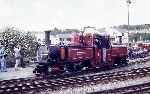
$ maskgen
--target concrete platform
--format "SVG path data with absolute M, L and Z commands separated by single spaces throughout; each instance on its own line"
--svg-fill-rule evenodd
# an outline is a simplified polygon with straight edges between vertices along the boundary
M 7 72 L 0 72 L 0 80 L 7 80 L 12 79 L 23 78 L 30 77 L 34 77 L 33 70 L 35 66 L 36 65 L 31 65 L 25 68 L 19 68 L 19 70 L 17 71 L 13 68 L 7 68 Z

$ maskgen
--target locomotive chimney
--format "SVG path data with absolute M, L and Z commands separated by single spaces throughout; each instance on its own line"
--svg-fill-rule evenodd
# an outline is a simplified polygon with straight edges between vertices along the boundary
M 122 36 L 118 36 L 119 40 L 119 44 L 122 44 Z
M 48 31 L 44 31 L 45 33 L 45 42 L 47 46 L 50 44 L 51 44 L 50 36 L 50 32 L 51 32 L 49 29 Z

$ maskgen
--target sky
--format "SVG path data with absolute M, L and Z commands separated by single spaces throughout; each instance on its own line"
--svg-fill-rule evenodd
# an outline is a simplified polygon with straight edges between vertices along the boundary
M 91 26 L 98 27 L 98 28 L 111 26 L 118 25 L 127 24 L 127 7 L 126 0 L 0 0 L 0 28 L 2 27 L 9 26 L 13 26 L 22 29 L 27 30 L 38 31 L 42 31 L 51 29 L 56 27 L 61 29 L 74 28 L 81 29 L 85 26 Z M 150 0 L 130 0 L 133 2 L 130 6 L 130 24 L 149 24 L 150 22 L 150 15 L 149 10 L 150 8 L 149 3 L 150 5 Z

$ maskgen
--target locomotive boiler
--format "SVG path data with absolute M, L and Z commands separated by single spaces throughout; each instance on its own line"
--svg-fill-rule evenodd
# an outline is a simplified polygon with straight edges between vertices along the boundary
M 104 67 L 109 68 L 115 65 L 117 65 L 126 64 L 127 52 L 127 47 L 122 45 L 111 45 L 109 35 L 104 35 L 93 33 L 95 34 L 89 33 L 83 33 L 81 34 L 77 34 L 72 36 L 70 44 L 66 45 L 60 45 L 62 44 L 54 45 L 50 45 L 49 42 L 47 46 L 48 48 L 48 55 L 46 61 L 47 62 L 39 62 L 35 69 L 34 68 L 34 73 L 39 73 L 37 74 L 45 73 L 43 74 L 52 73 L 56 73 L 72 72 L 81 71 L 87 69 L 101 68 Z M 49 34 L 51 33 L 46 33 L 51 31 L 49 31 L 48 30 L 45 34 Z M 50 35 L 45 35 L 48 36 Z

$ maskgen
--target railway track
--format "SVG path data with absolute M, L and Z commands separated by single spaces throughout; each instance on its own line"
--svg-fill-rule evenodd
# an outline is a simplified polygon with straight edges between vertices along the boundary
M 125 87 L 114 89 L 106 90 L 97 92 L 87 93 L 88 94 L 150 94 L 150 82 L 146 83 L 144 83 L 142 84 L 136 85 Z
M 45 90 L 43 89 L 47 88 L 51 90 L 58 90 L 64 88 L 73 87 L 77 86 L 78 87 L 82 87 L 80 86 L 91 84 L 106 83 L 118 81 L 123 81 L 129 79 L 133 79 L 135 78 L 149 76 L 150 74 L 150 67 L 146 67 L 148 68 L 141 68 L 135 69 L 128 71 L 121 71 L 112 73 L 102 74 L 97 74 L 88 76 L 84 76 L 70 77 L 61 78 L 53 79 L 44 78 L 34 79 L 30 78 L 18 79 L 8 80 L 0 81 L 0 94 L 21 94 L 25 93 L 29 94 L 29 93 L 33 94 L 39 90 Z
M 103 73 L 95 74 L 95 72 L 94 72 L 90 75 L 80 75 L 85 73 L 78 73 L 70 75 L 69 74 L 58 77 L 57 75 L 43 77 L 33 78 L 35 77 L 27 78 L 21 78 L 17 79 L 5 80 L 0 81 L 0 94 L 21 94 L 25 93 L 29 94 L 29 91 L 31 94 L 35 94 L 33 93 L 36 92 L 42 89 L 48 88 L 52 90 L 57 90 L 59 89 L 77 86 L 81 86 L 89 84 L 107 83 L 117 81 L 121 81 L 129 79 L 133 79 L 139 77 L 149 76 L 150 74 L 150 67 L 146 67 L 148 68 L 140 68 L 131 70 L 121 71 L 109 73 Z M 146 58 L 148 59 L 143 59 L 138 62 L 144 62 L 149 61 L 150 58 Z

